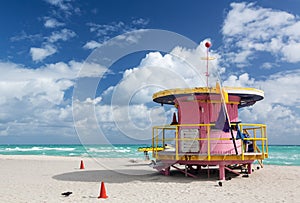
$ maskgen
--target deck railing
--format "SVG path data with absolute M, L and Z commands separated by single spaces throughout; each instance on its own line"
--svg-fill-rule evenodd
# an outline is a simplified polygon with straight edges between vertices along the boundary
M 158 150 L 155 149 L 158 147 L 165 146 L 166 143 L 170 143 L 175 144 L 175 159 L 179 161 L 181 153 L 179 151 L 179 141 L 207 141 L 207 160 L 211 160 L 211 157 L 214 156 L 211 152 L 211 141 L 220 140 L 232 140 L 232 138 L 215 138 L 211 137 L 211 130 L 214 126 L 214 124 L 182 124 L 178 125 L 171 125 L 157 126 L 153 127 L 152 132 L 152 142 L 153 150 L 152 157 L 158 159 Z M 268 146 L 266 129 L 266 125 L 262 124 L 255 124 L 239 123 L 238 125 L 241 132 L 248 135 L 248 138 L 243 138 L 244 141 L 250 141 L 253 145 L 253 153 L 261 153 L 263 158 L 268 155 Z M 197 128 L 204 127 L 207 132 L 206 138 L 179 138 L 179 127 L 193 127 Z M 244 160 L 246 151 L 246 145 L 242 141 L 241 148 L 242 146 L 241 153 L 237 155 L 240 156 L 240 160 Z M 234 138 L 236 141 L 236 131 L 234 134 Z M 205 155 L 199 153 L 199 155 Z M 235 123 L 231 125 L 236 125 Z

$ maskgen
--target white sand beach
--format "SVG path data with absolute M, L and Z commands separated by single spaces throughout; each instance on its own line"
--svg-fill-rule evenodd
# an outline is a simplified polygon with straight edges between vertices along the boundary
M 300 202 L 300 167 L 290 166 L 277 166 L 267 165 L 262 169 L 257 170 L 256 166 L 252 167 L 256 170 L 247 178 L 232 175 L 232 179 L 227 181 L 223 181 L 223 187 L 218 186 L 218 174 L 211 174 L 209 180 L 205 174 L 201 175 L 197 178 L 185 177 L 183 173 L 174 172 L 169 176 L 163 176 L 148 166 L 149 161 L 122 159 L 100 159 L 104 163 L 109 163 L 110 167 L 117 167 L 121 173 L 114 172 L 90 158 L 71 157 L 29 156 L 0 155 L 0 161 L 1 166 L 0 171 L 0 192 L 1 202 L 99 202 L 103 201 L 108 202 Z M 98 199 L 101 181 L 104 181 L 106 189 L 107 199 Z M 69 191 L 73 193 L 69 197 L 64 197 L 61 193 Z M 80 163 L 80 159 L 84 161 L 85 169 L 79 169 Z M 141 174 L 141 170 L 143 175 L 127 175 L 130 174 Z

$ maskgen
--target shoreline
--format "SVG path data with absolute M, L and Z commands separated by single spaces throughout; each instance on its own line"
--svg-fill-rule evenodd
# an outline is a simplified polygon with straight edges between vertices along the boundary
M 41 160 L 45 159 L 48 160 L 55 159 L 53 160 L 59 159 L 57 160 L 64 159 L 72 159 L 76 160 L 85 159 L 102 159 L 106 160 L 114 159 L 119 160 L 117 159 L 136 160 L 144 161 L 144 159 L 140 157 L 105 157 L 87 156 L 72 156 L 54 155 L 26 155 L 18 154 L 12 155 L 0 154 L 0 159 L 8 159 L 6 158 L 15 159 L 21 159 L 30 160 L 34 159 Z M 279 164 L 274 164 L 264 163 L 264 166 L 276 166 L 293 167 L 300 167 L 300 165 L 286 164 L 285 165 Z M 252 164 L 255 165 L 259 166 L 259 164 L 257 163 Z M 150 156 L 150 160 L 151 162 L 151 158 Z
M 32 155 L 0 155 L 0 178 L 5 181 L 0 181 L 0 194 L 2 202 L 97 202 L 100 191 L 100 183 L 104 181 L 108 198 L 105 202 L 172 202 L 176 201 L 197 202 L 201 201 L 210 202 L 249 202 L 253 201 L 270 202 L 299 202 L 300 196 L 300 185 L 299 181 L 300 175 L 300 166 L 285 166 L 265 165 L 264 168 L 258 170 L 254 167 L 255 171 L 247 179 L 241 176 L 232 176 L 231 181 L 223 181 L 223 187 L 218 186 L 218 175 L 213 173 L 209 179 L 205 174 L 197 178 L 186 177 L 182 174 L 172 170 L 171 176 L 163 176 L 148 166 L 149 162 L 138 159 L 108 158 L 101 158 L 96 160 L 92 158 L 78 157 L 63 157 Z M 85 169 L 79 170 L 80 160 L 84 160 Z M 60 194 L 69 191 L 73 192 L 69 197 L 65 197 Z

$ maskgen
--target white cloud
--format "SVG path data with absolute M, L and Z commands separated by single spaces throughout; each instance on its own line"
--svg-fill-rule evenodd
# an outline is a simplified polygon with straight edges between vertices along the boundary
M 130 27 L 123 22 L 121 21 L 118 22 L 113 22 L 109 24 L 105 24 L 87 23 L 87 26 L 91 27 L 90 28 L 90 32 L 95 32 L 98 37 L 102 36 L 106 36 L 114 34 L 121 32 L 127 32 L 131 30 Z
M 43 38 L 41 34 L 30 34 L 32 35 L 25 33 L 27 32 L 22 31 L 19 35 L 11 37 L 10 40 L 10 41 L 14 42 L 24 40 L 28 40 L 33 42 L 34 41 L 42 41 L 42 37 Z
M 40 67 L 36 69 L 32 69 L 25 67 L 12 63 L 6 63 L 0 62 L 0 71 L 4 73 L 0 75 L 0 81 L 7 81 L 16 82 L 25 81 L 29 81 L 37 79 L 49 79 L 60 80 L 64 79 L 73 80 L 79 77 L 98 77 L 102 75 L 108 69 L 95 63 L 81 62 L 74 61 L 72 60 L 67 63 L 61 62 L 50 64 L 45 65 Z M 81 70 L 83 67 L 87 70 L 83 71 Z M 80 75 L 80 70 L 84 73 Z
M 7 136 L 9 133 L 8 132 L 10 128 L 10 126 L 1 126 L 0 124 L 0 136 Z
M 299 122 L 300 124 L 300 113 L 299 108 L 296 107 L 300 105 L 299 83 L 300 79 L 300 69 L 297 70 L 280 72 L 272 75 L 265 80 L 256 80 L 245 73 L 239 76 L 229 76 L 225 82 L 224 80 L 224 85 L 229 86 L 255 87 L 261 89 L 265 92 L 265 96 L 264 100 L 258 102 L 254 105 L 250 107 L 241 109 L 240 112 L 240 118 L 243 122 L 260 123 L 267 124 L 268 136 L 272 143 L 281 144 L 289 144 L 291 140 L 296 140 L 300 130 Z
M 47 40 L 48 41 L 44 42 L 42 47 L 41 48 L 35 47 L 31 47 L 30 49 L 30 53 L 33 61 L 37 62 L 41 62 L 42 61 L 49 56 L 50 56 L 54 54 L 58 51 L 56 46 L 55 45 L 56 42 L 61 40 L 62 41 L 66 41 L 76 36 L 76 33 L 71 30 L 67 29 L 63 29 L 60 31 L 54 31 L 50 36 L 46 38 Z
M 58 51 L 57 50 L 54 46 L 49 45 L 45 45 L 43 48 L 39 48 L 33 47 L 30 48 L 30 53 L 33 61 L 37 62 L 40 61 L 44 60 L 45 58 L 54 54 Z
M 106 139 L 116 139 L 113 141 L 120 140 L 124 136 L 130 139 L 141 140 L 151 139 L 152 126 L 166 124 L 166 118 L 171 116 L 173 110 L 165 111 L 161 106 L 150 108 L 143 104 L 137 104 L 126 106 L 115 106 L 99 104 L 95 105 L 100 99 L 96 98 L 97 102 L 87 97 L 87 100 L 81 102 L 76 99 L 73 103 L 73 112 L 75 116 L 75 124 L 80 138 L 83 143 L 92 143 L 93 139 L 98 143 Z
M 0 118 L 1 122 L 0 129 L 0 136 L 13 136 L 15 135 L 24 136 L 24 142 L 27 136 L 36 136 L 36 139 L 43 138 L 47 140 L 46 136 L 59 136 L 58 142 L 66 136 L 71 136 L 76 137 L 74 129 L 72 114 L 71 97 L 70 95 L 66 97 L 66 93 L 74 87 L 75 82 L 78 78 L 78 74 L 82 67 L 86 66 L 87 71 L 80 75 L 83 77 L 97 77 L 107 69 L 96 64 L 71 61 L 68 63 L 59 62 L 54 64 L 49 64 L 33 69 L 12 63 L 6 63 L 0 62 L 0 76 Z M 94 100 L 86 100 L 94 105 L 100 103 L 101 97 Z
M 282 27 L 291 25 L 295 23 L 295 16 L 286 12 L 263 8 L 257 6 L 253 3 L 243 3 L 231 3 L 232 8 L 229 12 L 224 22 L 224 25 L 222 30 L 224 35 L 229 36 L 244 35 L 245 33 L 249 34 L 250 38 L 258 37 L 264 39 L 268 39 L 270 35 L 273 36 L 278 34 L 275 33 L 271 34 L 270 31 L 276 31 Z M 257 29 L 254 33 L 249 33 L 254 30 Z
M 45 21 L 44 26 L 47 28 L 54 28 L 62 26 L 66 25 L 65 24 L 56 20 L 57 19 L 47 17 L 46 19 L 45 17 Z
M 104 41 L 103 43 L 97 42 L 93 40 L 86 43 L 83 47 L 85 49 L 93 49 L 98 48 L 104 45 L 117 45 L 121 47 L 125 45 L 135 44 L 138 43 L 141 37 L 141 34 L 147 30 L 141 29 L 130 32 L 122 34 L 117 36 L 112 40 Z
M 289 62 L 296 63 L 296 62 L 300 62 L 300 54 L 299 56 L 300 48 L 300 42 L 298 42 L 292 41 L 292 42 L 288 44 L 282 48 L 282 53 L 284 57 L 283 59 L 284 59 Z M 300 28 L 298 31 L 300 32 Z M 299 39 L 300 41 L 300 36 Z
M 245 73 L 239 76 L 231 75 L 223 82 L 224 86 L 252 87 L 255 87 L 261 89 L 265 92 L 265 96 L 264 103 L 273 104 L 278 104 L 286 106 L 295 107 L 300 105 L 300 96 L 298 87 L 300 79 L 300 71 L 298 68 L 297 70 L 280 72 L 269 76 L 266 80 L 256 80 L 250 77 L 248 73 Z
M 67 29 L 61 29 L 63 30 L 59 31 L 52 32 L 51 36 L 48 38 L 48 42 L 53 43 L 59 41 L 59 40 L 66 41 L 76 36 L 76 33 L 74 31 Z
M 148 20 L 150 19 L 146 19 L 141 18 L 137 19 L 136 19 L 132 21 L 132 24 L 135 25 L 140 26 L 144 26 L 148 25 L 150 21 Z
M 87 98 L 81 102 L 76 100 L 73 109 L 79 116 L 75 121 L 77 126 L 84 132 L 85 140 L 98 140 L 96 129 L 100 128 L 103 137 L 113 137 L 116 141 L 120 137 L 125 135 L 136 140 L 148 139 L 151 135 L 151 125 L 156 124 L 163 124 L 169 122 L 174 109 L 164 109 L 158 106 L 152 107 L 147 104 L 152 102 L 152 94 L 159 89 L 201 86 L 205 85 L 206 60 L 201 60 L 201 56 L 206 56 L 204 44 L 205 40 L 195 49 L 191 50 L 178 47 L 174 48 L 170 54 L 163 55 L 158 52 L 151 52 L 141 61 L 139 66 L 124 71 L 123 76 L 118 85 L 110 87 L 95 99 Z M 101 77 L 108 69 L 98 64 L 87 64 L 74 61 L 63 63 L 50 64 L 34 70 L 10 63 L 0 63 L 1 74 L 0 79 L 1 83 L 0 88 L 0 108 L 5 109 L 0 115 L 2 120 L 10 129 L 0 125 L 0 135 L 11 135 L 15 129 L 24 129 L 29 135 L 33 130 L 40 131 L 42 126 L 48 126 L 46 135 L 53 133 L 54 126 L 61 125 L 60 132 L 65 135 L 70 135 L 72 126 L 72 109 L 65 97 L 66 90 L 73 87 L 75 78 L 82 67 L 86 66 L 80 75 L 84 77 Z M 251 107 L 242 109 L 239 117 L 245 122 L 268 123 L 269 138 L 279 141 L 278 135 L 287 134 L 287 137 L 295 137 L 300 129 L 296 124 L 300 122 L 299 109 L 300 103 L 299 92 L 297 88 L 300 75 L 300 71 L 288 71 L 275 74 L 264 80 L 256 80 L 247 73 L 229 76 L 223 85 L 234 86 L 259 87 L 265 91 L 265 99 Z M 218 66 L 218 60 L 210 61 L 210 71 L 213 78 Z M 114 97 L 109 103 L 107 97 Z M 219 56 L 212 51 L 211 55 Z M 28 130 L 25 126 L 32 126 Z M 216 81 L 211 81 L 212 85 Z M 143 136 L 139 137 L 143 131 Z
M 141 29 L 133 31 L 132 31 L 129 33 L 125 33 L 117 36 L 115 39 L 123 42 L 123 43 L 125 42 L 130 44 L 137 43 L 138 43 L 141 36 L 141 33 L 145 32 L 147 30 Z
M 61 9 L 62 10 L 67 11 L 72 9 L 73 8 L 71 4 L 69 2 L 71 1 L 65 0 L 46 0 L 47 3 L 48 1 L 48 3 Z
M 206 86 L 206 60 L 202 60 L 201 57 L 206 57 L 206 49 L 203 41 L 196 49 L 189 50 L 179 47 L 173 49 L 170 54 L 163 55 L 158 52 L 151 52 L 141 61 L 139 66 L 125 71 L 122 79 L 117 86 L 108 88 L 111 90 L 104 93 L 107 95 L 111 95 L 116 98 L 115 102 L 119 105 L 126 105 L 131 102 L 141 104 L 151 102 L 152 94 L 156 91 L 160 89 L 183 88 L 199 86 Z M 217 60 L 213 61 L 210 61 L 210 76 L 209 83 L 215 85 L 218 76 L 217 69 Z
M 278 65 L 274 63 L 266 62 L 262 64 L 261 68 L 266 69 L 271 69 L 275 67 L 278 67 Z
M 270 76 L 266 81 L 258 83 L 258 85 L 262 87 L 265 90 L 266 94 L 266 99 L 268 102 L 276 104 L 277 103 L 288 106 L 295 106 L 299 105 L 300 101 L 299 87 L 300 75 L 300 71 L 298 68 L 297 70 L 291 71 L 286 71 L 277 73 Z
M 100 126 L 103 136 L 112 136 L 112 134 L 121 134 L 133 139 L 140 140 L 151 138 L 151 130 L 153 125 L 160 125 L 170 123 L 172 114 L 175 110 L 170 107 L 166 109 L 157 105 L 153 106 L 147 104 L 153 104 L 152 99 L 153 92 L 164 89 L 200 86 L 206 86 L 205 74 L 206 70 L 206 60 L 202 60 L 206 55 L 206 49 L 204 46 L 205 40 L 195 49 L 191 50 L 180 47 L 174 48 L 170 54 L 162 54 L 158 52 L 149 52 L 137 67 L 124 70 L 123 76 L 119 83 L 115 86 L 111 86 L 101 93 L 101 102 L 93 107 L 89 107 L 93 102 L 89 99 L 85 100 L 83 105 L 79 105 L 80 102 L 75 103 L 76 114 L 78 114 L 78 119 L 75 119 L 78 126 L 79 130 L 83 136 L 88 136 L 83 139 L 88 141 L 92 132 L 88 133 L 91 128 L 95 130 Z M 211 83 L 215 84 L 217 65 L 217 60 L 210 62 Z M 95 120 L 93 110 L 97 113 L 98 124 Z M 218 56 L 212 52 L 211 55 Z
M 0 63 L 0 70 L 5 74 L 1 74 L 0 79 L 1 83 L 0 90 L 3 100 L 0 101 L 3 105 L 5 103 L 11 99 L 16 99 L 21 101 L 25 98 L 31 98 L 33 103 L 47 100 L 49 102 L 56 105 L 63 102 L 64 91 L 73 86 L 74 85 L 74 81 L 78 76 L 78 74 L 83 66 L 86 66 L 88 70 L 92 70 L 91 71 L 79 76 L 86 77 L 97 77 L 102 74 L 106 69 L 96 64 L 89 63 L 82 63 L 74 61 L 70 61 L 69 63 L 65 63 L 61 62 L 53 64 L 49 64 L 36 69 L 31 69 L 20 66 L 16 64 L 10 63 Z
M 273 10 L 268 8 L 257 7 L 255 3 L 231 3 L 232 8 L 228 13 L 224 21 L 222 32 L 224 36 L 224 43 L 226 44 L 225 48 L 229 48 L 231 53 L 227 54 L 226 57 L 229 62 L 235 63 L 239 66 L 245 66 L 254 58 L 254 54 L 260 51 L 271 53 L 274 56 L 280 61 L 284 61 L 294 63 L 300 61 L 300 56 L 296 54 L 300 51 L 300 21 L 299 17 L 284 11 Z
M 283 11 L 260 7 L 253 3 L 231 3 L 232 9 L 228 12 L 223 25 L 222 32 L 224 36 L 225 51 L 224 58 L 229 65 L 233 64 L 238 67 L 243 67 L 251 64 L 254 60 L 263 61 L 263 58 L 256 59 L 262 51 L 268 59 L 259 66 L 263 69 L 280 68 L 283 63 L 287 66 L 285 62 L 292 63 L 296 63 L 300 62 L 300 45 L 300 21 L 299 17 L 290 13 Z M 297 141 L 300 129 L 298 123 L 300 123 L 300 113 L 297 107 L 300 103 L 299 90 L 300 72 L 298 68 L 297 70 L 283 71 L 268 76 L 264 76 L 264 80 L 251 78 L 249 74 L 245 73 L 241 75 L 230 75 L 223 84 L 230 86 L 238 86 L 255 87 L 264 90 L 265 94 L 264 100 L 258 102 L 253 107 L 240 109 L 240 118 L 245 122 L 252 121 L 260 123 L 266 123 L 268 127 L 268 134 L 272 143 L 281 144 L 290 144 L 294 141 Z M 273 55 L 275 63 L 270 60 L 269 54 Z
M 72 130 L 71 108 L 64 105 L 65 101 L 64 99 L 65 91 L 74 85 L 74 81 L 67 79 L 72 71 L 69 66 L 68 74 L 61 69 L 62 64 L 58 64 L 46 67 L 35 69 L 30 69 L 11 63 L 0 63 L 0 68 L 1 72 L 5 72 L 5 75 L 1 75 L 1 79 L 0 92 L 3 98 L 0 102 L 0 107 L 2 110 L 1 120 L 3 124 L 11 127 L 5 131 L 8 136 L 15 135 L 27 135 L 31 136 L 43 131 L 43 136 L 53 133 L 54 126 L 58 125 L 62 126 L 61 133 L 67 128 L 70 133 Z
M 249 77 L 248 73 L 245 73 L 239 76 L 234 75 L 230 75 L 227 80 L 226 79 L 223 83 L 224 86 L 235 87 L 253 87 L 254 85 L 254 79 Z
M 88 23 L 87 24 L 90 28 L 90 32 L 97 33 L 95 34 L 99 37 L 110 36 L 110 37 L 113 35 L 118 36 L 116 35 L 122 34 L 127 32 L 144 28 L 145 26 L 149 24 L 149 20 L 141 18 L 137 19 L 135 19 L 128 23 L 127 23 L 120 21 L 116 22 L 112 22 L 108 24 L 104 24 Z
M 79 77 L 93 77 L 93 78 L 97 77 L 101 78 L 104 74 L 112 74 L 112 71 L 109 70 L 105 67 L 99 64 L 91 62 L 87 62 L 83 63 L 74 61 L 69 62 L 69 64 L 74 69 L 78 70 L 76 73 L 78 78 Z
M 1 76 L 1 86 L 0 91 L 3 96 L 6 100 L 17 99 L 21 101 L 25 98 L 36 98 L 32 100 L 33 104 L 42 100 L 47 101 L 54 104 L 60 104 L 63 99 L 64 91 L 73 85 L 72 79 L 76 78 L 76 73 L 73 73 L 74 69 L 72 69 L 73 67 L 63 63 L 51 64 L 41 68 L 37 69 L 27 69 L 12 63 L 0 63 L 0 70 L 6 73 Z
M 151 129 L 152 125 L 165 124 L 166 118 L 171 116 L 174 110 L 165 110 L 159 106 L 152 108 L 145 105 L 146 99 L 151 101 L 151 97 L 144 97 L 152 94 L 152 89 L 141 88 L 134 97 L 135 102 L 131 102 L 129 106 L 121 105 L 102 104 L 102 97 L 98 97 L 94 99 L 88 98 L 82 102 L 75 100 L 73 108 L 65 96 L 65 91 L 74 86 L 74 81 L 82 67 L 85 66 L 84 71 L 78 75 L 82 77 L 95 77 L 103 75 L 106 68 L 96 64 L 90 64 L 71 61 L 68 64 L 61 62 L 44 66 L 37 69 L 30 69 L 11 63 L 0 63 L 0 68 L 3 73 L 0 77 L 1 84 L 0 92 L 3 99 L 0 103 L 0 108 L 5 106 L 6 113 L 1 114 L 2 121 L 8 126 L 12 126 L 9 129 L 0 127 L 0 134 L 10 136 L 17 131 L 22 131 L 22 136 L 31 135 L 35 135 L 43 129 L 43 136 L 48 136 L 58 133 L 62 136 L 69 136 L 73 133 L 72 128 L 72 109 L 80 117 L 75 120 L 78 128 L 89 132 L 83 140 L 89 140 L 92 138 L 96 141 L 101 142 L 96 130 L 100 127 L 105 136 L 112 137 L 116 140 L 125 135 L 132 139 L 139 140 L 149 139 L 151 136 Z M 150 66 L 154 66 L 164 62 L 168 68 L 174 67 L 174 62 L 172 56 L 168 55 L 164 56 L 158 53 L 151 53 L 148 57 L 141 62 L 143 71 L 133 70 L 129 70 L 124 73 L 126 80 L 122 85 L 129 85 L 124 89 L 128 92 L 133 89 L 129 86 L 138 84 L 142 80 L 150 76 L 153 80 L 150 82 L 157 83 L 162 82 L 163 77 L 151 77 Z M 169 85 L 174 85 L 172 82 L 178 83 L 173 79 Z M 146 73 L 145 77 L 138 78 Z M 94 111 L 96 114 L 96 121 Z
M 97 42 L 93 40 L 88 42 L 83 46 L 83 48 L 88 49 L 94 49 L 99 47 L 102 46 L 102 43 Z

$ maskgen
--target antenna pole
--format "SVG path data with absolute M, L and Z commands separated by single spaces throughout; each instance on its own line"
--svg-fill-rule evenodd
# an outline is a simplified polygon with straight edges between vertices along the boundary
M 206 49 L 207 47 L 206 54 L 206 62 L 207 60 L 206 67 L 206 78 L 207 88 L 209 85 L 208 81 L 209 77 L 209 72 L 208 67 L 209 63 L 208 65 L 209 61 L 209 49 L 211 45 L 211 43 L 207 41 L 205 44 Z

